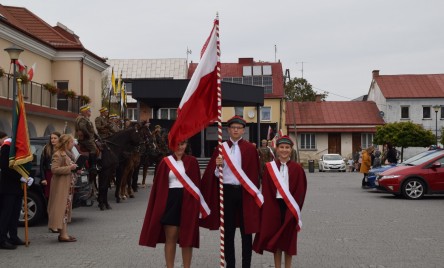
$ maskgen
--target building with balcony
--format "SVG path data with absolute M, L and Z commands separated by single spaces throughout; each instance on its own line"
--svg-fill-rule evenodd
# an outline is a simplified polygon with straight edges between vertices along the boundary
M 52 27 L 35 14 L 23 7 L 7 6 L 0 5 L 0 54 L 0 66 L 3 70 L 4 75 L 0 78 L 0 128 L 11 135 L 11 115 L 13 94 L 12 86 L 14 70 L 9 56 L 5 49 L 14 45 L 24 50 L 19 57 L 23 70 L 16 74 L 22 76 L 24 83 L 31 65 L 36 67 L 32 80 L 21 85 L 26 107 L 28 126 L 30 137 L 49 135 L 53 130 L 68 133 L 73 132 L 75 119 L 78 115 L 79 107 L 85 103 L 90 103 L 92 110 L 92 118 L 99 115 L 98 111 L 101 107 L 102 85 L 102 73 L 108 66 L 105 59 L 90 51 L 82 45 L 79 37 L 71 29 L 60 23 Z

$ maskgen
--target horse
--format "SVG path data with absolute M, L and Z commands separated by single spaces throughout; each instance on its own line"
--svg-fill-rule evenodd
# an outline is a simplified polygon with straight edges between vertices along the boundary
M 145 148 L 144 152 L 141 156 L 141 165 L 143 168 L 142 187 L 145 187 L 145 183 L 149 166 L 154 166 L 155 168 L 154 174 L 156 174 L 157 168 L 162 159 L 169 154 L 168 146 L 167 135 L 165 131 L 161 132 L 156 130 L 152 133 L 147 126 L 141 128 L 142 136 L 144 140 L 144 144 Z
M 108 188 L 111 180 L 116 174 L 116 190 L 115 195 L 117 203 L 119 203 L 123 190 L 128 183 L 129 178 L 128 174 L 132 174 L 133 166 L 133 161 L 129 161 L 134 149 L 141 143 L 141 137 L 138 128 L 133 126 L 118 132 L 103 140 L 103 148 L 101 160 L 101 168 L 99 172 L 99 206 L 102 210 L 103 206 L 108 207 L 107 196 Z

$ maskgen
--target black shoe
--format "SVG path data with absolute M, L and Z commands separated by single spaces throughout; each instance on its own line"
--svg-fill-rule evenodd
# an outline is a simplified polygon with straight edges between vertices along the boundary
M 0 244 L 0 249 L 3 249 L 12 250 L 17 248 L 17 246 L 9 243 L 10 242 L 5 241 L 1 243 Z
M 100 210 L 103 211 L 105 210 L 105 204 L 101 203 L 98 205 Z
M 17 237 L 18 238 L 12 239 L 7 239 L 7 242 L 13 245 L 25 245 L 25 241 L 24 241 Z
M 105 203 L 105 207 L 107 210 L 111 210 L 113 208 L 107 203 Z

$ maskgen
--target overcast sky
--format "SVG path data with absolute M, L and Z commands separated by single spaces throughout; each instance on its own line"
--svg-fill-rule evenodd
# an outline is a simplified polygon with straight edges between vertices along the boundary
M 75 32 L 85 47 L 99 56 L 118 59 L 187 58 L 187 47 L 192 50 L 189 61 L 199 62 L 199 52 L 210 31 L 217 11 L 220 19 L 221 62 L 237 62 L 239 57 L 252 57 L 256 60 L 268 61 L 281 60 L 284 69 L 290 69 L 291 78 L 301 77 L 303 68 L 303 75 L 318 93 L 330 92 L 327 100 L 346 101 L 368 93 L 372 70 L 380 70 L 380 74 L 419 74 L 444 73 L 444 0 L 415 1 L 411 0 L 313 0 L 309 1 L 291 0 L 286 1 L 254 0 L 198 0 L 140 1 L 78 0 L 74 1 L 52 0 L 1 0 L 1 5 L 26 7 L 53 27 L 59 21 Z M 278 50 L 275 56 L 275 44 Z

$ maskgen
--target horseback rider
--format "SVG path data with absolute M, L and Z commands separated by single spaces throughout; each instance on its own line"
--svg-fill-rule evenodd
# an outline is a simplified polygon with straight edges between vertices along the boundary
M 113 134 L 121 130 L 120 127 L 120 120 L 117 114 L 111 114 L 109 118 L 110 118 L 111 132 Z
M 107 108 L 106 107 L 102 107 L 99 111 L 100 112 L 100 116 L 96 117 L 95 120 L 95 124 L 98 134 L 102 140 L 108 137 L 113 133 L 113 129 L 110 121 L 108 117 L 109 113 Z
M 91 115 L 91 110 L 88 105 L 80 106 L 80 115 L 76 118 L 75 129 L 75 135 L 78 140 L 80 146 L 89 153 L 89 159 L 90 171 L 89 169 L 90 174 L 94 176 L 97 175 L 97 150 L 95 142 L 96 139 L 100 137 L 95 133 L 93 124 L 89 119 Z

